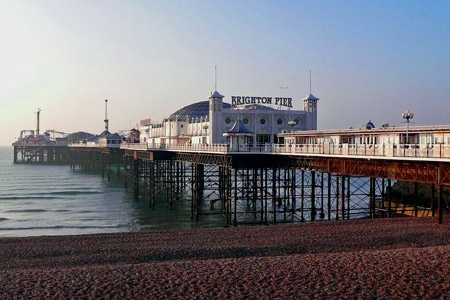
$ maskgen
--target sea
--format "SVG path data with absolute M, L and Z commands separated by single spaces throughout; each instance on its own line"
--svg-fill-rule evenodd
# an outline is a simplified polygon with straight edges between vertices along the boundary
M 218 227 L 224 225 L 219 216 L 215 219 L 206 218 L 197 223 L 191 220 L 189 201 L 180 203 L 172 208 L 168 208 L 163 201 L 156 202 L 156 210 L 152 210 L 144 199 L 134 200 L 132 190 L 124 188 L 123 182 L 113 175 L 110 182 L 97 172 L 90 172 L 78 169 L 73 170 L 67 165 L 47 165 L 13 164 L 13 147 L 0 147 L 0 237 L 13 237 L 55 235 L 69 235 L 142 231 L 202 227 Z

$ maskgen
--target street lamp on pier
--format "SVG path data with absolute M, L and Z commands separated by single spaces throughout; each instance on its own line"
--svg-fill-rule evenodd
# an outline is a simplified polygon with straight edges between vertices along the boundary
M 296 125 L 296 121 L 292 120 L 290 121 L 288 121 L 289 131 L 290 132 L 292 132 L 294 126 Z
M 406 110 L 406 111 L 402 113 L 402 117 L 405 119 L 407 124 L 406 139 L 405 143 L 409 144 L 409 127 L 410 119 L 413 119 L 414 115 L 414 113 L 413 113 L 408 110 Z
M 206 123 L 203 127 L 204 133 L 204 135 L 207 135 L 207 132 L 209 127 Z

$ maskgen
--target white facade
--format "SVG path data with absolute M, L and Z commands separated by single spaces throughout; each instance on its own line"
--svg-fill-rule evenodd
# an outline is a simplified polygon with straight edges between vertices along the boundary
M 302 145 L 306 144 L 317 145 L 326 144 L 347 145 L 403 145 L 401 144 L 414 145 L 431 146 L 438 145 L 450 145 L 450 125 L 435 125 L 431 126 L 420 126 L 400 127 L 386 127 L 367 129 L 363 128 L 357 129 L 325 130 L 303 131 L 296 131 L 281 134 L 284 138 L 286 144 L 297 144 Z
M 287 132 L 291 130 L 317 130 L 317 104 L 318 98 L 310 95 L 303 100 L 305 110 L 281 109 L 276 109 L 266 106 L 255 104 L 242 105 L 233 107 L 229 104 L 222 101 L 224 97 L 216 91 L 205 101 L 198 102 L 187 106 L 179 110 L 159 124 L 149 124 L 152 122 L 142 122 L 139 127 L 140 135 L 140 142 L 155 146 L 162 144 L 174 145 L 183 144 L 224 144 L 228 142 L 226 134 L 239 119 L 253 135 L 249 144 L 258 145 L 269 143 L 279 143 L 278 134 Z

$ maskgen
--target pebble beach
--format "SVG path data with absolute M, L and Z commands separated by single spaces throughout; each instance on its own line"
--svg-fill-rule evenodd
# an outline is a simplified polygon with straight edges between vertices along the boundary
M 438 225 L 435 218 L 388 218 L 382 219 L 263 226 L 147 232 L 62 236 L 49 236 L 0 239 L 0 299 L 450 299 L 450 220 L 446 217 L 444 225 Z

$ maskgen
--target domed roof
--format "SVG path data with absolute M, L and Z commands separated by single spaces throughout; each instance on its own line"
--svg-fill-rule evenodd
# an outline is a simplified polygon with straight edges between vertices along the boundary
M 205 117 L 209 115 L 209 102 L 208 100 L 206 101 L 202 101 L 188 105 L 178 110 L 169 116 L 171 117 L 167 118 L 171 121 L 180 120 L 186 120 L 186 117 L 189 117 L 189 119 L 196 118 Z M 227 109 L 231 108 L 231 104 L 223 102 L 222 107 Z
M 371 129 L 375 128 L 375 126 L 371 120 L 369 120 L 366 124 L 366 129 Z

